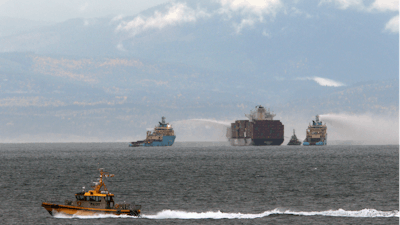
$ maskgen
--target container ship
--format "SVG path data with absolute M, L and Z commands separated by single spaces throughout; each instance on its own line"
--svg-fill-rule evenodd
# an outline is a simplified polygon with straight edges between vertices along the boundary
M 304 146 L 315 145 L 327 145 L 327 135 L 328 137 L 327 131 L 327 127 L 325 123 L 323 126 L 322 121 L 319 120 L 319 115 L 316 115 L 316 120 L 314 121 L 313 119 L 313 124 L 308 126 L 308 128 L 306 131 L 306 137 L 303 143 Z
M 142 146 L 146 147 L 157 146 L 172 146 L 176 137 L 174 133 L 174 131 L 171 125 L 170 124 L 165 122 L 165 117 L 162 117 L 162 121 L 158 123 L 160 124 L 159 125 L 155 127 L 153 133 L 151 131 L 147 131 L 146 138 L 146 139 L 141 141 L 131 142 L 129 146 L 132 147 L 138 147 Z
M 260 105 L 255 107 L 250 113 L 245 115 L 249 120 L 236 120 L 227 130 L 227 137 L 231 145 L 235 146 L 260 145 L 281 145 L 284 140 L 284 125 L 278 120 L 273 120 L 273 116 L 277 116 L 266 109 Z

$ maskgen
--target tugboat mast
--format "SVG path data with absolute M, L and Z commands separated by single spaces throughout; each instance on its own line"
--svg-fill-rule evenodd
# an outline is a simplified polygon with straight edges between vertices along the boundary
M 107 191 L 108 193 L 108 190 L 104 182 L 103 181 L 103 177 L 114 177 L 114 174 L 109 174 L 108 172 L 104 172 L 102 167 L 101 169 L 100 167 L 99 172 L 100 170 L 100 177 L 99 182 L 95 182 L 96 185 L 91 187 L 93 188 L 95 192 L 100 193 L 101 193 L 101 187 L 104 187 L 104 191 Z

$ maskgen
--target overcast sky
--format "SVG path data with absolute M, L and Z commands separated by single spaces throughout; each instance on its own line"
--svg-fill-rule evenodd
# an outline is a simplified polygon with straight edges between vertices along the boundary
M 88 18 L 121 15 L 133 15 L 151 7 L 167 2 L 169 0 L 87 0 L 33 0 L 0 0 L 0 16 L 1 16 L 51 22 L 61 22 L 73 18 Z

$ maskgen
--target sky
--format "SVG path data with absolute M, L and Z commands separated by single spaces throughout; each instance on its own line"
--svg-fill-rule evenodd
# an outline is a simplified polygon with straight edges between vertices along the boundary
M 69 19 L 78 18 L 90 18 L 120 15 L 133 15 L 154 6 L 167 2 L 167 0 L 111 0 L 88 0 L 84 1 L 80 0 L 70 0 L 66 1 L 60 0 L 37 0 L 33 1 L 27 0 L 0 0 L 0 14 L 1 16 L 47 22 L 61 22 Z

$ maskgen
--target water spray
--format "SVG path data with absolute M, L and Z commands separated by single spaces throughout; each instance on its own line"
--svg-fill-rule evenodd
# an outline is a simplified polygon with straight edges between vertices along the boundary
M 343 114 L 323 114 L 319 117 L 329 125 L 328 129 L 328 133 L 332 133 L 331 138 L 337 140 L 341 139 L 344 140 L 350 140 L 358 142 L 360 144 L 399 144 L 399 123 L 398 118 L 394 118 L 372 115 L 365 114 L 361 115 Z

